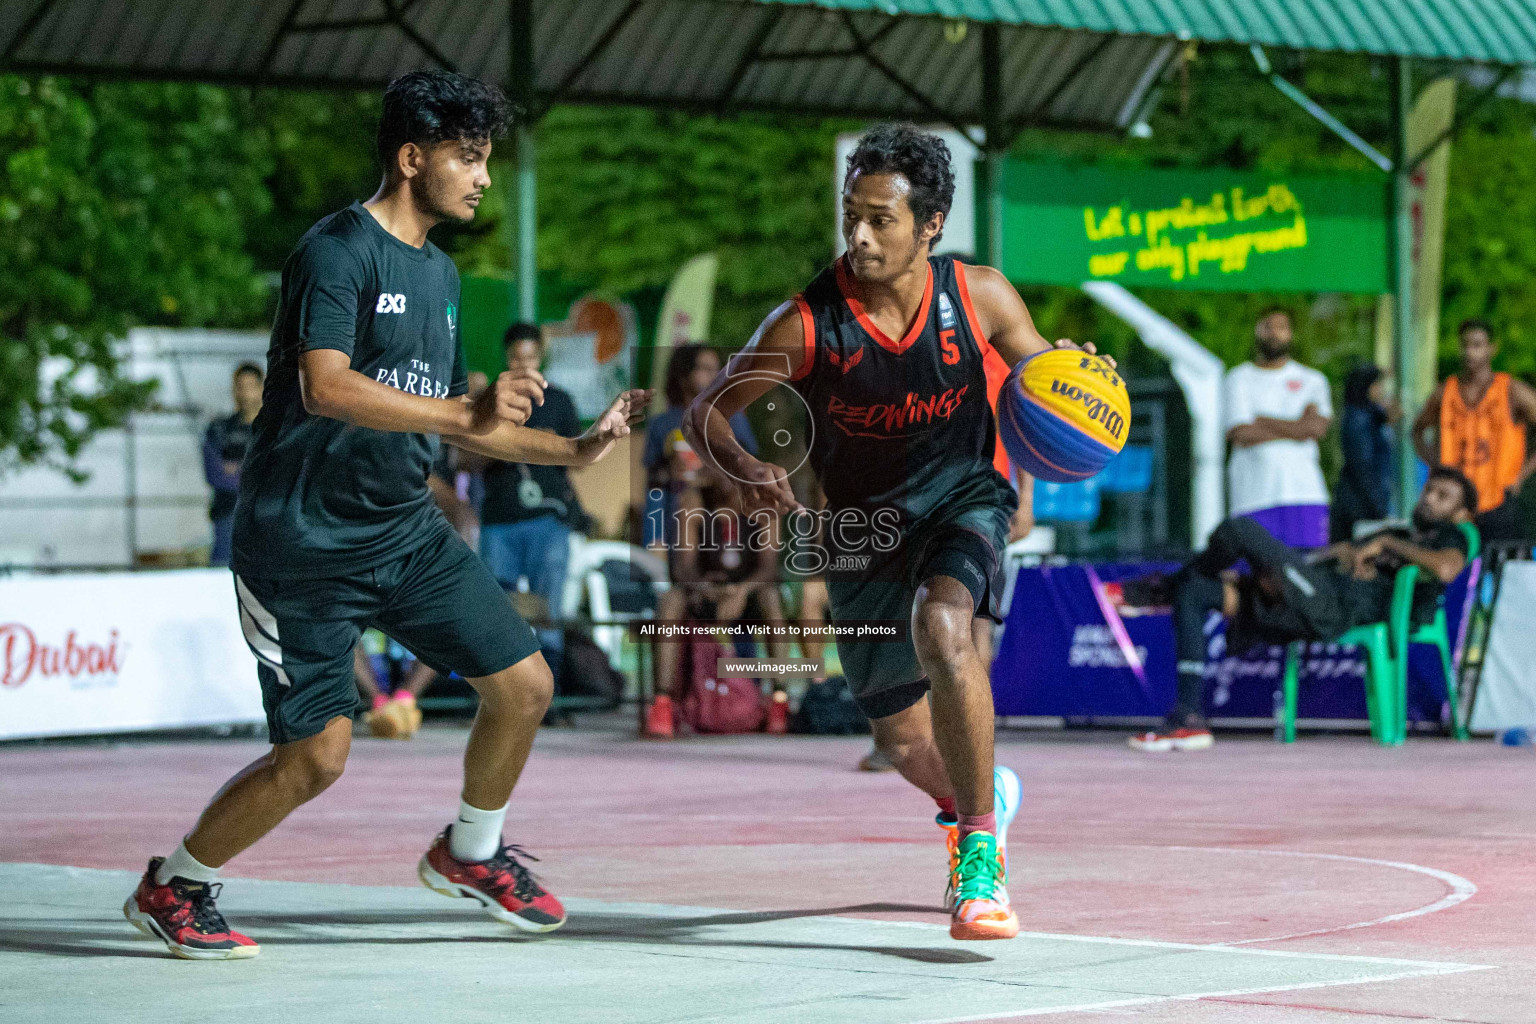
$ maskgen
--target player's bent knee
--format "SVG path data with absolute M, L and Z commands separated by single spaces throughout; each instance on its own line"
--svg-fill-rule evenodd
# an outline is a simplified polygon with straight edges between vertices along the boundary
M 339 751 L 323 746 L 315 745 L 296 752 L 279 762 L 279 770 L 287 777 L 294 788 L 304 794 L 305 799 L 311 799 L 323 792 L 341 777 L 344 772 L 347 755 L 346 749 Z
M 470 681 L 483 700 L 510 707 L 525 709 L 541 717 L 551 702 L 554 691 L 553 675 L 541 653 L 537 652 L 506 669 L 489 676 Z
M 913 643 L 920 662 L 931 671 L 933 666 L 957 665 L 969 654 L 973 654 L 971 626 L 974 615 L 968 592 L 961 588 L 965 596 L 963 602 L 954 600 L 954 595 L 937 593 L 926 589 L 920 593 L 914 607 L 912 621 Z

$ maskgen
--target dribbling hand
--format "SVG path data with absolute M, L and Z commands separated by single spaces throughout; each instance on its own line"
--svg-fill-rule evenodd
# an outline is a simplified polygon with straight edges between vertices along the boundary
M 1056 349 L 1079 349 L 1089 354 L 1094 355 L 1105 362 L 1112 368 L 1117 368 L 1117 362 L 1113 357 L 1106 354 L 1099 354 L 1094 343 L 1088 342 L 1080 345 L 1069 339 L 1059 339 L 1053 344 Z
M 748 515 L 759 510 L 768 510 L 787 515 L 804 509 L 795 497 L 784 470 L 777 466 L 753 459 L 741 468 L 738 473 L 730 475 L 729 482 L 738 492 L 743 511 Z
M 502 422 L 509 422 L 519 426 L 526 423 L 535 405 L 542 405 L 546 381 L 537 370 L 520 369 L 503 373 L 473 400 L 470 434 L 477 435 L 488 434 Z

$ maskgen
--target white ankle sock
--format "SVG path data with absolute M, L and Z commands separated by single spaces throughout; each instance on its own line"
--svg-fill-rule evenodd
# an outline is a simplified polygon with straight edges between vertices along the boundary
M 220 869 L 204 865 L 193 857 L 187 850 L 184 841 L 162 864 L 156 872 L 155 880 L 157 884 L 166 885 L 174 876 L 200 882 L 213 882 L 217 877 Z
M 461 800 L 458 817 L 450 828 L 449 839 L 451 855 L 457 860 L 465 862 L 483 862 L 493 857 L 501 844 L 502 830 L 507 810 L 506 805 L 496 810 L 487 810 L 476 808 Z

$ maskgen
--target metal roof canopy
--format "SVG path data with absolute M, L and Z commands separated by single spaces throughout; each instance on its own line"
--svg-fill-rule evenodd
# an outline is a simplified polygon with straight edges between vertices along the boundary
M 533 122 L 554 103 L 623 103 L 728 113 L 756 110 L 844 116 L 901 117 L 985 128 L 988 262 L 999 254 L 1001 155 L 1026 127 L 1123 128 L 1137 120 L 1153 84 L 1181 41 L 1229 42 L 1263 46 L 1370 53 L 1391 57 L 1394 152 L 1375 161 L 1392 175 L 1398 373 L 1405 380 L 1412 357 L 1409 174 L 1420 155 L 1406 152 L 1405 122 L 1412 97 L 1412 58 L 1536 65 L 1536 0 L 489 0 L 473 4 L 444 0 L 0 0 L 0 70 L 218 82 L 258 86 L 377 88 L 399 73 L 433 63 L 501 83 L 522 113 L 517 133 L 519 308 L 526 317 L 535 309 Z M 1362 152 L 1372 149 L 1273 73 L 1270 80 Z M 1400 498 L 1412 488 L 1411 445 L 1400 444 Z
M 377 88 L 404 71 L 434 64 L 501 83 L 535 115 L 555 103 L 655 105 L 724 113 L 757 110 L 840 116 L 911 117 L 961 125 L 1125 127 L 1138 99 L 1174 50 L 1171 39 L 1089 33 L 993 16 L 976 25 L 930 10 L 845 2 L 838 10 L 795 3 L 703 0 L 504 0 L 472 4 L 447 0 L 6 0 L 0 3 L 0 63 L 14 70 L 196 80 L 249 85 Z M 1002 92 L 998 110 L 983 101 L 984 39 L 998 35 Z

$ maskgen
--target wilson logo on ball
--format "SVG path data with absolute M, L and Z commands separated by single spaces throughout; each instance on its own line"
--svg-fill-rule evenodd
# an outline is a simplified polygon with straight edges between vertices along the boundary
M 1108 402 L 1096 395 L 1086 392 L 1080 387 L 1068 384 L 1060 380 L 1053 380 L 1050 388 L 1053 393 L 1060 394 L 1075 402 L 1081 402 L 1086 406 L 1088 417 L 1091 422 L 1100 422 L 1115 439 L 1121 437 L 1125 424 L 1124 418 L 1112 409 Z

